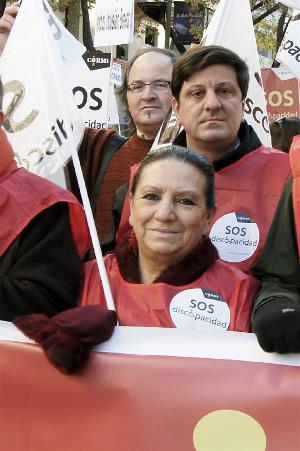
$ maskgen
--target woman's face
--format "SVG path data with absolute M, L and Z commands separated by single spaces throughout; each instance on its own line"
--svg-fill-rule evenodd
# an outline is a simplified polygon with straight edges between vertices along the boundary
M 134 195 L 130 200 L 131 210 L 130 223 L 133 227 L 139 246 L 139 255 L 155 261 L 162 257 L 165 261 L 169 258 L 169 264 L 180 260 L 190 253 L 199 242 L 203 235 L 208 235 L 209 225 L 213 212 L 206 207 L 205 189 L 206 179 L 204 175 L 192 165 L 172 158 L 151 163 L 143 170 Z

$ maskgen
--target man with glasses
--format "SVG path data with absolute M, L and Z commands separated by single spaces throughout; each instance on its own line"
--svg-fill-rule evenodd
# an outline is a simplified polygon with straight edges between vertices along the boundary
M 103 251 L 111 249 L 112 208 L 114 193 L 129 180 L 129 170 L 131 166 L 141 161 L 149 151 L 164 119 L 171 107 L 172 96 L 170 86 L 173 63 L 176 57 L 170 50 L 156 48 L 146 48 L 138 51 L 129 62 L 125 70 L 123 83 L 118 92 L 118 96 L 126 108 L 130 121 L 130 126 L 132 134 L 127 140 L 119 136 L 112 130 L 105 130 L 85 129 L 85 135 L 79 153 L 85 178 L 93 209 L 98 235 L 102 241 Z

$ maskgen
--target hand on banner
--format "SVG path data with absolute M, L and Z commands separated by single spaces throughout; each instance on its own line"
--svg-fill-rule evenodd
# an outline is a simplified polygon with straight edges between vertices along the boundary
M 283 354 L 291 352 L 300 352 L 300 302 L 297 306 L 292 300 L 282 297 L 278 297 L 270 300 L 258 308 L 254 315 L 253 322 L 253 330 L 257 337 L 259 343 L 263 350 L 267 352 L 277 352 Z
M 12 28 L 20 7 L 19 2 L 16 2 L 5 8 L 3 16 L 0 19 L 0 54 L 1 54 L 4 48 L 9 35 Z
M 26 336 L 40 344 L 50 362 L 59 370 L 65 374 L 70 374 L 80 369 L 88 359 L 89 353 L 92 347 L 108 340 L 112 335 L 116 322 L 116 313 L 99 305 L 89 305 L 82 307 L 78 307 L 64 311 L 50 318 L 42 314 L 32 314 L 15 318 L 13 322 Z

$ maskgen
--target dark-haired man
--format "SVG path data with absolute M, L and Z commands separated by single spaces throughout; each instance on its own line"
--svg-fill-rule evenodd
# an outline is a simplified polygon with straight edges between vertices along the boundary
M 213 221 L 210 236 L 212 241 L 218 249 L 222 259 L 234 264 L 244 271 L 248 271 L 256 259 L 264 243 L 277 203 L 290 171 L 288 157 L 283 153 L 262 145 L 254 130 L 244 119 L 244 103 L 247 93 L 249 81 L 248 67 L 238 55 L 230 50 L 219 46 L 196 47 L 180 56 L 174 66 L 171 85 L 173 100 L 173 109 L 177 117 L 184 127 L 184 131 L 176 140 L 176 144 L 184 145 L 204 155 L 214 165 L 217 202 L 217 211 Z

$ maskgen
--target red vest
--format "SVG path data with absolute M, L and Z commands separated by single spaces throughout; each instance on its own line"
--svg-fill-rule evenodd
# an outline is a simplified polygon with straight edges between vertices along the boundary
M 0 212 L 1 216 L 0 239 L 0 255 L 1 257 L 15 239 L 29 223 L 32 219 L 44 210 L 58 202 L 68 202 L 70 221 L 73 236 L 78 252 L 81 257 L 86 253 L 89 247 L 89 235 L 85 215 L 82 207 L 74 196 L 69 192 L 65 190 L 45 179 L 29 172 L 25 169 L 21 168 L 17 168 L 16 164 L 13 160 L 9 165 L 4 172 L 0 174 Z
M 300 249 L 300 135 L 296 135 L 293 139 L 289 154 L 290 156 L 291 167 L 293 178 L 293 185 L 292 189 L 293 205 L 295 224 L 298 248 L 298 252 Z
M 229 262 L 243 271 L 248 272 L 256 260 L 265 242 L 267 233 L 271 223 L 281 193 L 290 173 L 289 156 L 285 153 L 262 146 L 243 157 L 235 163 L 231 164 L 215 173 L 215 182 L 217 209 L 211 225 L 210 238 L 218 250 L 222 260 Z M 118 240 L 130 227 L 128 222 L 129 212 L 129 200 L 127 195 L 124 206 L 117 238 Z M 132 168 L 130 187 L 133 176 L 137 169 L 137 165 Z
M 231 330 L 248 332 L 250 328 L 250 319 L 252 308 L 252 301 L 259 288 L 259 282 L 255 279 L 219 260 L 208 270 L 194 282 L 180 287 L 162 283 L 148 284 L 134 284 L 126 282 L 120 274 L 116 259 L 112 253 L 105 257 L 105 263 L 120 325 L 132 326 L 171 327 L 183 327 L 216 330 Z M 95 260 L 84 265 L 84 284 L 80 301 L 80 305 L 101 303 L 105 305 L 105 299 Z

